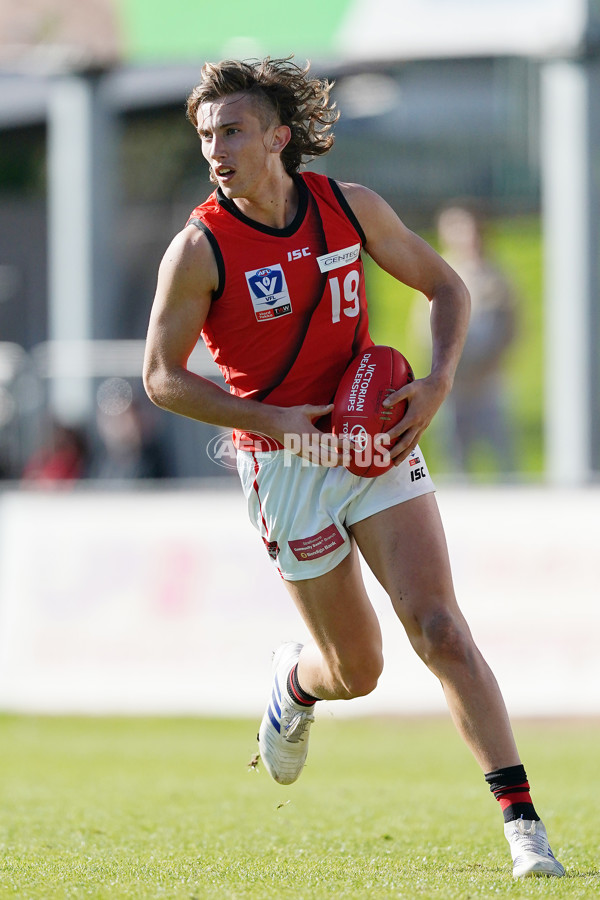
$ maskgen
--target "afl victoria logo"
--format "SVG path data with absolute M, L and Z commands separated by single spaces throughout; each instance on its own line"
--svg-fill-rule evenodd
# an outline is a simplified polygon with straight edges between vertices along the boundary
M 270 266 L 263 266 L 253 271 L 245 272 L 245 276 L 249 291 L 252 304 L 257 321 L 267 321 L 276 319 L 292 312 L 291 300 L 283 269 L 281 264 L 274 264 Z

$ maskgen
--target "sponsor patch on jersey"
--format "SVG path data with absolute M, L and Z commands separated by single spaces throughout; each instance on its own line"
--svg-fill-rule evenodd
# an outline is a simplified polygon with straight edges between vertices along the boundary
M 343 249 L 342 249 L 317 257 L 317 260 L 321 273 L 326 273 L 332 270 L 345 266 L 354 262 L 359 258 L 361 245 L 359 243 Z
M 246 278 L 257 321 L 267 321 L 292 312 L 291 301 L 283 270 L 280 264 L 268 266 L 244 273 Z

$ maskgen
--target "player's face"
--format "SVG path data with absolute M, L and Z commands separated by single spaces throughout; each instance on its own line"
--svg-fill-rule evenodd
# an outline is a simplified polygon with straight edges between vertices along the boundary
M 281 171 L 280 151 L 285 145 L 289 129 L 279 125 L 276 118 L 267 126 L 253 99 L 246 94 L 238 93 L 218 100 L 202 104 L 198 111 L 198 125 L 197 130 L 202 142 L 202 153 L 211 166 L 211 180 L 219 185 L 229 199 L 252 197 L 266 182 L 272 172 Z

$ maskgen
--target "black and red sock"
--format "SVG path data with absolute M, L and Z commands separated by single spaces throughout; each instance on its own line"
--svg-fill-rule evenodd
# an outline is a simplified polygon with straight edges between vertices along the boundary
M 502 809 L 505 823 L 521 818 L 528 820 L 540 820 L 532 803 L 530 792 L 530 788 L 523 765 L 517 765 L 495 770 L 485 775 L 485 779 L 489 786 L 491 791 L 499 802 Z
M 297 673 L 297 663 L 291 670 L 288 677 L 287 684 L 288 692 L 293 701 L 302 706 L 310 707 L 314 705 L 319 698 L 314 697 L 303 690 L 299 683 Z

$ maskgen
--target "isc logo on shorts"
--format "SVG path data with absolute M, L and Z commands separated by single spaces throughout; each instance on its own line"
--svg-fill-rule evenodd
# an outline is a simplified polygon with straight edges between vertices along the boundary
M 291 301 L 283 270 L 280 263 L 244 273 L 246 278 L 255 314 L 258 321 L 270 320 L 292 312 Z

